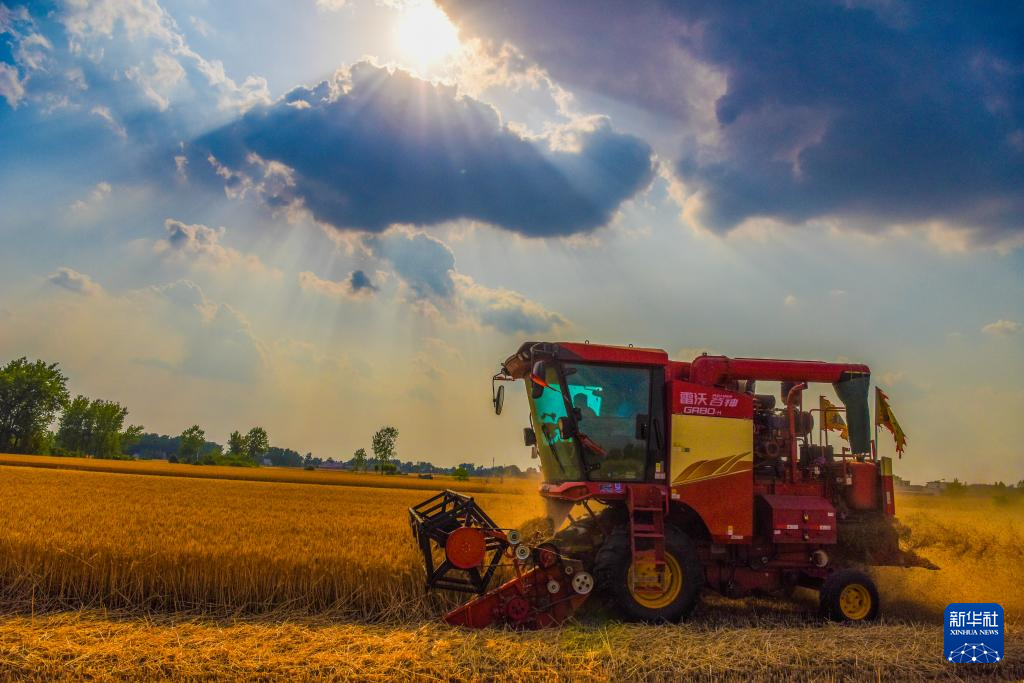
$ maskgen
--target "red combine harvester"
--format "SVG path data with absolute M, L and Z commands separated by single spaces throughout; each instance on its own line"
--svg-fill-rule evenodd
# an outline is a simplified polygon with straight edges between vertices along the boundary
M 445 616 L 450 624 L 479 627 L 498 623 L 533 629 L 562 623 L 595 591 L 606 595 L 625 619 L 677 621 L 692 612 L 704 587 L 732 597 L 758 592 L 788 592 L 800 585 L 819 590 L 821 616 L 838 621 L 871 620 L 878 615 L 879 599 L 873 580 L 856 566 L 903 563 L 895 529 L 891 459 L 877 457 L 872 447 L 868 401 L 870 370 L 862 364 L 701 356 L 690 362 L 671 361 L 663 350 L 590 344 L 527 342 L 503 363 L 493 382 L 525 380 L 531 415 L 523 438 L 541 462 L 550 529 L 546 538 L 525 539 L 516 531 L 498 527 L 470 497 L 448 490 L 410 509 L 410 523 L 425 560 L 428 587 L 478 594 L 476 598 Z M 844 405 L 851 449 L 837 452 L 823 436 L 815 443 L 814 411 L 803 410 L 803 395 L 809 383 L 830 383 Z M 502 565 L 511 565 L 515 575 L 493 591 L 487 589 Z M 781 382 L 781 397 L 756 392 L 758 381 Z M 497 383 L 492 395 L 496 412 L 501 414 L 505 386 Z

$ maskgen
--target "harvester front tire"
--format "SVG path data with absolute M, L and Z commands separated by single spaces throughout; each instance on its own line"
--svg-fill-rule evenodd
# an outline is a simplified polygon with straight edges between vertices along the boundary
M 619 530 L 612 534 L 600 548 L 595 559 L 594 569 L 595 577 L 601 590 L 612 599 L 622 617 L 630 621 L 653 622 L 675 622 L 688 617 L 699 601 L 700 592 L 705 582 L 704 571 L 695 545 L 688 535 L 670 527 L 666 532 L 666 552 L 669 565 L 681 569 L 680 585 L 672 598 L 655 608 L 640 603 L 630 589 L 629 574 L 632 562 L 628 530 Z
M 871 621 L 878 617 L 880 604 L 878 591 L 872 579 L 862 571 L 851 569 L 842 569 L 828 576 L 822 584 L 819 594 L 819 614 L 823 619 L 839 622 L 848 622 Z

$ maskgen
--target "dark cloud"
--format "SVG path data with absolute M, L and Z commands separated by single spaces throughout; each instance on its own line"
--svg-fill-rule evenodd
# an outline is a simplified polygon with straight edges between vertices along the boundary
M 472 278 L 457 271 L 454 253 L 444 242 L 430 235 L 401 229 L 392 229 L 383 234 L 365 237 L 364 244 L 374 255 L 390 263 L 395 273 L 408 289 L 414 300 L 453 319 L 466 319 L 507 334 L 540 334 L 565 325 L 569 322 L 558 313 L 547 310 L 540 304 L 515 291 L 491 288 L 477 283 Z
M 457 219 L 475 219 L 530 236 L 567 235 L 591 230 L 606 224 L 617 207 L 647 185 L 654 174 L 650 147 L 639 138 L 614 132 L 606 120 L 591 121 L 559 136 L 570 144 L 553 147 L 551 139 L 529 140 L 504 126 L 495 110 L 473 98 L 459 96 L 454 88 L 422 81 L 404 73 L 359 63 L 347 73 L 311 88 L 296 88 L 275 104 L 254 108 L 238 120 L 195 141 L 191 154 L 204 166 L 212 155 L 215 173 L 207 173 L 206 180 L 226 185 L 232 195 L 254 189 L 273 207 L 304 205 L 319 220 L 339 228 L 379 232 L 396 223 L 427 225 Z
M 448 301 L 455 295 L 455 284 L 453 277 L 455 270 L 455 257 L 450 248 L 442 241 L 424 233 L 411 233 L 394 229 L 385 234 L 367 237 L 363 243 L 374 255 L 390 262 L 396 273 L 406 284 L 416 298 Z
M 325 296 L 340 299 L 364 299 L 379 291 L 379 287 L 375 285 L 364 271 L 358 270 L 352 272 L 342 281 L 324 279 L 309 271 L 299 273 L 299 284 L 305 290 L 318 293 Z
M 765 216 L 792 222 L 833 215 L 858 219 L 859 224 L 940 221 L 979 229 L 981 239 L 995 240 L 1024 228 L 1024 7 L 1017 3 L 975 4 L 943 1 L 749 2 L 571 3 L 444 0 L 448 12 L 467 32 L 514 44 L 561 80 L 617 98 L 673 119 L 688 141 L 676 165 L 690 192 L 700 191 L 700 222 L 715 230 L 729 230 L 750 217 Z M 718 74 L 724 91 L 715 96 L 713 130 L 698 130 L 692 116 L 693 102 L 680 94 L 697 89 L 707 68 Z
M 373 283 L 368 275 L 363 270 L 357 270 L 352 272 L 349 278 L 349 286 L 352 292 L 356 293 L 367 292 L 376 292 L 379 288 Z

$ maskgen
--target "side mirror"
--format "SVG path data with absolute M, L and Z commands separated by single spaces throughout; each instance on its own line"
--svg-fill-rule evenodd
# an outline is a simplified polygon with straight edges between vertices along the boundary
M 536 434 L 533 428 L 529 427 L 523 428 L 523 433 L 524 445 L 528 447 L 536 445 Z
M 544 390 L 547 386 L 546 377 L 546 365 L 544 361 L 537 361 L 533 366 L 530 374 L 531 392 L 532 399 L 538 399 L 542 397 Z
M 504 385 L 498 385 L 496 392 L 492 399 L 493 404 L 496 415 L 501 415 L 503 406 L 504 396 Z
M 545 386 L 531 379 L 531 395 L 533 399 L 538 399 L 542 397 L 544 392 Z

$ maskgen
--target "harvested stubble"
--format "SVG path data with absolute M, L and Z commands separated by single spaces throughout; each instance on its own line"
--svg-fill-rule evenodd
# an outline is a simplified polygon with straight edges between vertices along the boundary
M 912 624 L 882 624 L 858 627 L 828 625 L 809 628 L 800 620 L 781 617 L 720 620 L 712 617 L 693 624 L 650 626 L 607 624 L 586 627 L 574 625 L 551 631 L 520 633 L 502 630 L 466 631 L 431 623 L 386 626 L 330 623 L 323 621 L 191 621 L 169 618 L 123 620 L 90 613 L 0 619 L 0 669 L 13 678 L 28 680 L 79 679 L 102 680 L 172 679 L 177 680 L 254 679 L 263 680 L 335 679 L 354 680 L 561 680 L 570 681 L 637 680 L 664 681 L 891 680 L 906 681 L 969 678 L 979 676 L 1014 679 L 1024 675 L 1020 633 L 1011 635 L 1017 651 L 999 665 L 949 665 L 941 659 L 942 629 Z

